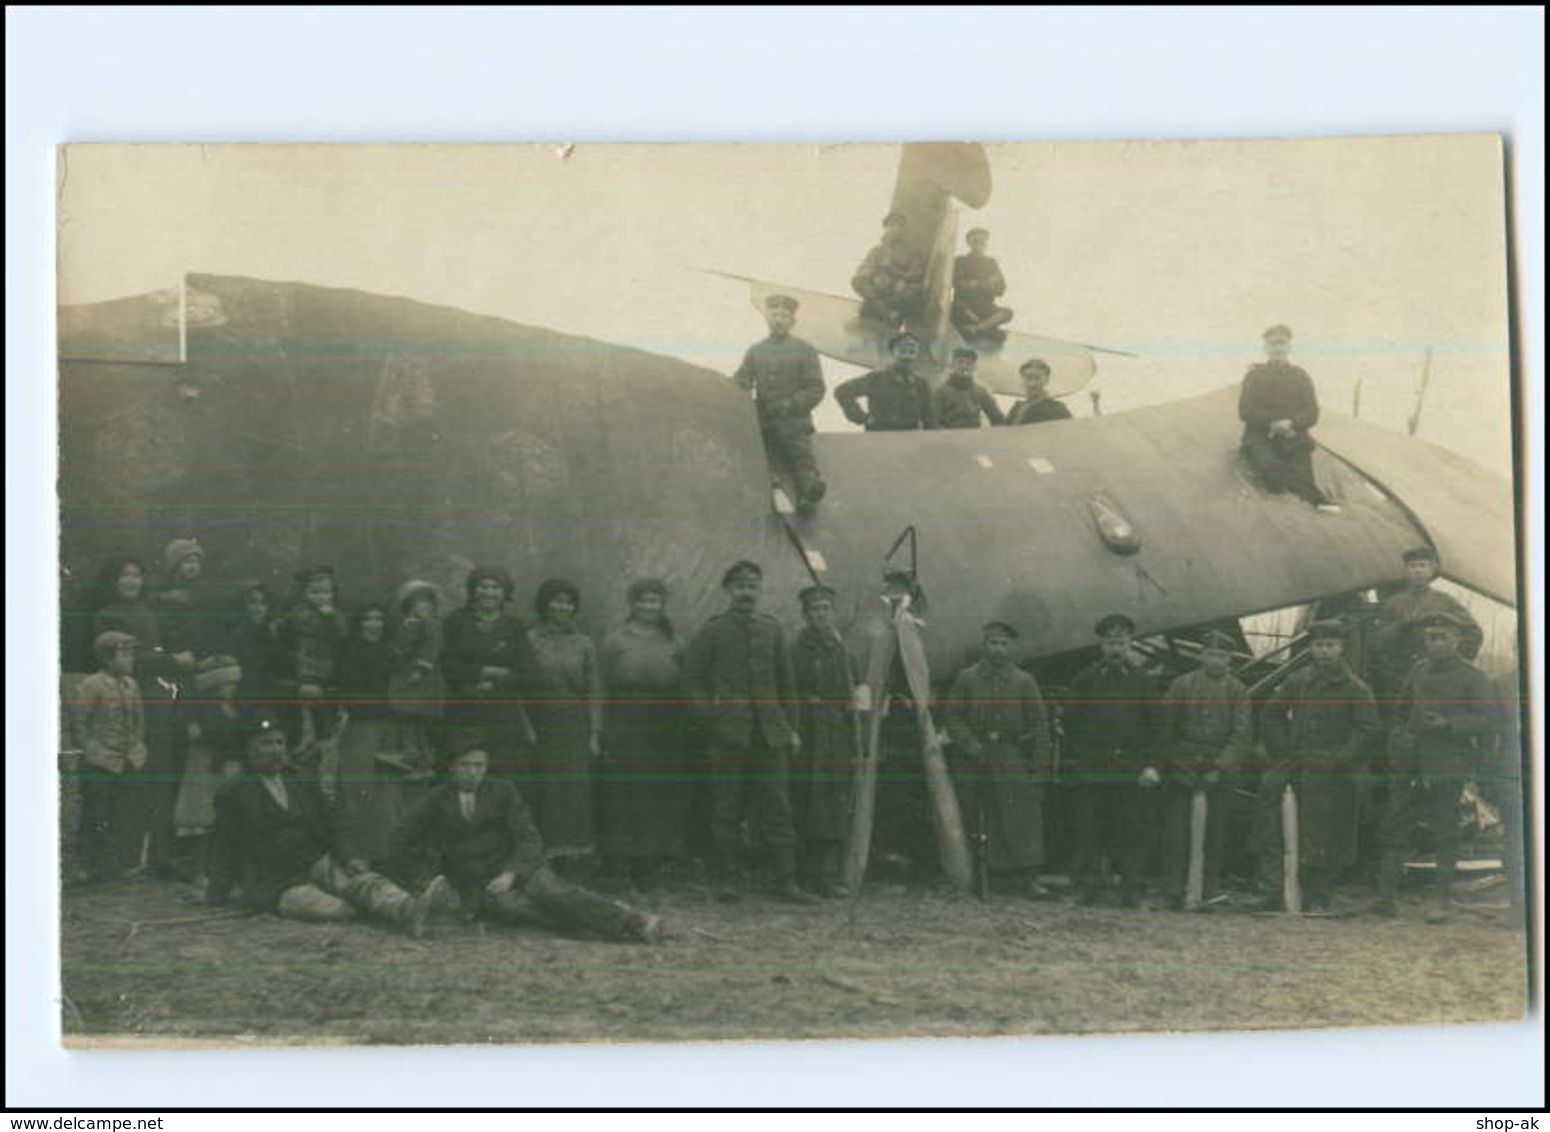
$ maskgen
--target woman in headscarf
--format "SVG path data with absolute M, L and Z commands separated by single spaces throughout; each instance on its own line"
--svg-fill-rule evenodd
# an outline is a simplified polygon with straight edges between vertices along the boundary
M 466 584 L 467 605 L 449 614 L 442 625 L 441 671 L 446 685 L 445 719 L 449 733 L 467 735 L 477 731 L 482 737 L 490 762 L 490 778 L 514 783 L 534 734 L 523 704 L 533 680 L 534 662 L 526 628 L 507 608 L 515 588 L 509 572 L 497 566 L 477 566 L 470 572 Z
M 604 741 L 606 756 L 599 782 L 601 821 L 598 840 L 611 865 L 627 866 L 633 887 L 643 891 L 658 884 L 662 865 L 686 856 L 692 785 L 684 705 L 686 693 L 682 671 L 683 641 L 666 614 L 666 585 L 657 578 L 641 578 L 632 583 L 627 592 L 629 616 L 608 631 L 599 652 L 599 667 L 605 700 Z
M 574 624 L 580 605 L 579 589 L 566 579 L 552 577 L 541 584 L 534 603 L 539 622 L 527 633 L 536 665 L 532 719 L 538 742 L 530 763 L 526 796 L 552 859 L 580 858 L 592 852 L 594 843 L 591 763 L 601 752 L 602 696 L 594 642 Z

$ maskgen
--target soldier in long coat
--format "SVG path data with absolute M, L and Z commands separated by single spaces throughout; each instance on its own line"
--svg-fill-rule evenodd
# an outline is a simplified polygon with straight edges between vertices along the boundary
M 1156 811 L 1164 754 L 1158 690 L 1152 678 L 1136 663 L 1130 648 L 1136 624 L 1122 613 L 1103 617 L 1095 626 L 1100 648 L 1099 659 L 1072 679 L 1065 711 L 1066 740 L 1064 770 L 1071 784 L 1069 795 L 1075 826 L 1076 845 L 1071 870 L 1082 904 L 1093 904 L 1098 897 L 1099 859 L 1103 854 L 1120 874 L 1122 903 L 1127 907 L 1138 907 L 1153 855 L 1147 834 Z
M 1268 493 L 1291 493 L 1318 507 L 1337 509 L 1316 484 L 1311 457 L 1316 445 L 1309 433 L 1319 419 L 1318 396 L 1307 372 L 1287 361 L 1293 332 L 1279 324 L 1266 330 L 1263 337 L 1268 361 L 1251 366 L 1240 389 L 1239 415 L 1244 426 L 1240 450 Z
M 755 563 L 741 560 L 728 568 L 721 581 L 731 608 L 713 617 L 692 636 L 685 654 L 685 677 L 709 734 L 708 752 L 712 775 L 712 831 L 717 859 L 717 899 L 729 903 L 742 898 L 739 866 L 740 824 L 745 808 L 749 811 L 755 839 L 766 852 L 775 873 L 775 894 L 793 903 L 813 903 L 819 899 L 796 884 L 796 839 L 789 799 L 789 758 L 801 747 L 792 710 L 794 691 L 789 650 L 779 621 L 756 610 L 762 587 L 762 569 Z
M 1436 902 L 1428 918 L 1437 921 L 1449 918 L 1459 838 L 1458 804 L 1462 789 L 1482 768 L 1482 759 L 1498 730 L 1499 714 L 1490 680 L 1481 671 L 1458 654 L 1466 623 L 1449 613 L 1437 613 L 1424 623 L 1426 659 L 1418 663 L 1404 682 L 1396 706 L 1396 725 L 1389 742 L 1391 779 L 1380 839 L 1384 848 L 1379 873 L 1379 914 L 1393 915 L 1400 877 L 1415 826 L 1429 825 L 1436 848 Z
M 1371 690 L 1348 666 L 1342 656 L 1346 630 L 1341 621 L 1323 621 L 1309 627 L 1311 663 L 1287 677 L 1266 702 L 1261 717 L 1262 739 L 1271 762 L 1262 782 L 1262 877 L 1271 885 L 1280 886 L 1281 830 L 1275 819 L 1285 785 L 1291 784 L 1297 800 L 1299 864 L 1305 901 L 1309 911 L 1329 911 L 1340 872 L 1357 860 L 1357 776 L 1372 746 L 1379 741 L 1380 724 Z
M 804 588 L 799 597 L 806 623 L 793 642 L 792 659 L 801 745 L 791 768 L 791 793 L 795 825 L 802 842 L 804 879 L 821 895 L 841 897 L 849 895 L 841 879 L 844 852 L 850 825 L 851 788 L 857 737 L 850 712 L 856 673 L 834 620 L 835 590 L 821 584 Z
M 967 817 L 991 873 L 1012 874 L 1031 898 L 1049 897 L 1034 871 L 1044 860 L 1043 812 L 1044 786 L 1051 772 L 1051 745 L 1047 711 L 1035 677 L 1012 664 L 1011 650 L 1017 631 L 1006 622 L 992 621 L 983 627 L 982 659 L 956 674 L 945 705 L 955 778 L 967 801 Z
M 808 343 L 790 333 L 799 304 L 795 298 L 773 294 L 766 299 L 766 317 L 770 336 L 749 348 L 733 378 L 738 385 L 754 392 L 762 438 L 772 471 L 787 471 L 793 479 L 799 509 L 810 510 L 823 498 L 826 488 L 814 455 L 812 413 L 822 401 L 825 389 L 818 352 Z

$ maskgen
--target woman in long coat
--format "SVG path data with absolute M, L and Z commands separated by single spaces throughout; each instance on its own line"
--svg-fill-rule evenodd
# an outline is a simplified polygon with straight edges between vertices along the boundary
M 628 866 L 634 888 L 645 890 L 658 883 L 662 864 L 686 857 L 693 786 L 682 669 L 683 640 L 665 614 L 666 586 L 659 579 L 647 578 L 634 581 L 628 589 L 629 617 L 607 632 L 598 656 L 605 701 L 603 739 L 605 755 L 599 780 L 601 849 L 610 862 Z
M 594 846 L 591 764 L 601 751 L 602 693 L 595 647 L 591 639 L 574 625 L 581 598 L 577 587 L 565 579 L 552 578 L 541 584 L 534 604 L 540 620 L 527 634 L 536 666 L 532 720 L 537 737 L 524 792 L 551 857 L 572 858 L 589 854 Z
M 449 740 L 478 730 L 490 756 L 490 778 L 517 784 L 526 798 L 526 783 L 517 781 L 534 735 L 523 701 L 530 693 L 534 670 L 532 650 L 524 624 L 506 608 L 515 589 L 510 574 L 501 567 L 479 566 L 471 571 L 466 583 L 467 606 L 448 615 L 442 625 L 441 671 L 446 685 L 445 721 Z
M 393 711 L 389 698 L 390 682 L 397 657 L 389 633 L 389 612 L 383 605 L 370 604 L 358 615 L 355 632 L 339 652 L 339 692 L 346 719 L 338 738 L 338 795 L 346 856 L 380 866 L 388 861 L 390 835 L 407 810 L 399 779 L 430 761 L 418 728 Z
M 853 665 L 834 622 L 834 590 L 815 584 L 799 594 L 806 624 L 796 637 L 791 655 L 797 696 L 801 749 L 793 756 L 790 773 L 791 796 L 795 828 L 802 842 L 804 883 L 822 895 L 837 897 L 848 895 L 841 877 L 850 823 L 851 787 L 857 739 L 850 712 L 855 679 Z

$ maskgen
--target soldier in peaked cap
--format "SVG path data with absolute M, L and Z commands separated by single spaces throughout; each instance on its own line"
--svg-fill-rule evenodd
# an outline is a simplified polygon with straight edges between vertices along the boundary
M 1207 898 L 1220 889 L 1227 782 L 1249 749 L 1252 736 L 1252 709 L 1246 686 L 1229 670 L 1235 643 L 1227 634 L 1213 630 L 1203 637 L 1200 667 L 1173 680 L 1164 698 L 1166 765 L 1164 775 L 1164 885 L 1170 905 L 1181 906 L 1186 887 L 1193 797 L 1198 790 L 1206 793 L 1205 863 L 1202 895 Z
M 926 262 L 923 252 L 912 243 L 908 231 L 908 220 L 903 212 L 893 211 L 884 218 L 882 241 L 868 253 L 852 279 L 853 290 L 864 300 L 861 313 L 865 317 L 896 327 L 918 312 L 925 298 L 924 282 Z
M 976 429 L 980 427 L 982 415 L 991 426 L 1003 425 L 1006 419 L 990 391 L 974 380 L 974 371 L 978 356 L 975 350 L 965 347 L 956 347 L 951 354 L 951 367 L 947 381 L 933 391 L 933 404 L 938 426 L 942 428 Z
M 1051 367 L 1041 358 L 1030 358 L 1018 368 L 1024 384 L 1024 398 L 1014 404 L 1007 417 L 1007 425 L 1024 425 L 1056 420 L 1071 419 L 1072 413 L 1064 403 L 1050 396 L 1047 391 L 1051 375 Z
M 965 234 L 969 252 L 954 260 L 951 320 L 966 341 L 998 346 L 1005 340 L 1005 332 L 999 329 L 1012 320 L 1014 313 L 1011 309 L 997 305 L 997 300 L 1005 293 L 1006 283 L 996 261 L 985 252 L 990 236 L 986 229 L 977 227 Z
M 870 372 L 842 383 L 835 390 L 835 398 L 849 421 L 865 427 L 867 431 L 905 431 L 938 427 L 931 390 L 924 379 L 914 372 L 913 366 L 920 353 L 920 340 L 908 332 L 900 332 L 889 338 L 888 347 L 893 360 L 888 368 Z M 866 398 L 866 409 L 862 409 L 858 403 L 862 398 Z
M 852 763 L 854 748 L 851 714 L 856 672 L 835 620 L 835 589 L 818 583 L 799 592 L 804 622 L 791 649 L 800 748 L 792 760 L 791 797 L 796 828 L 801 840 L 803 882 L 821 895 L 839 897 L 849 895 L 841 878 L 844 849 L 850 828 Z
M 789 473 L 796 489 L 798 508 L 810 511 L 822 499 L 827 488 L 817 465 L 812 439 L 815 430 L 810 415 L 823 399 L 825 386 L 817 350 L 791 333 L 799 303 L 794 297 L 775 293 L 765 300 L 768 337 L 750 347 L 732 378 L 739 386 L 753 391 L 766 455 L 772 471 Z
M 1405 677 L 1395 704 L 1396 724 L 1390 736 L 1390 778 L 1387 805 L 1379 838 L 1383 847 L 1379 876 L 1378 914 L 1395 915 L 1399 877 L 1417 825 L 1430 826 L 1436 845 L 1436 889 L 1429 921 L 1449 919 L 1458 848 L 1458 801 L 1464 787 L 1478 772 L 1499 726 L 1498 711 L 1489 678 L 1458 653 L 1467 622 L 1445 610 L 1421 619 L 1425 656 Z
M 793 712 L 795 693 L 789 649 L 780 622 L 756 609 L 762 590 L 762 570 L 755 562 L 741 561 L 730 566 L 722 578 L 730 608 L 710 618 L 692 637 L 685 652 L 684 673 L 694 701 L 709 730 L 708 752 L 713 774 L 712 830 L 717 858 L 717 899 L 728 903 L 740 899 L 742 886 L 739 867 L 740 823 L 745 808 L 750 809 L 754 834 L 772 861 L 777 895 L 791 903 L 812 903 L 818 899 L 796 884 L 796 838 L 789 798 L 789 758 L 801 750 Z
M 1266 330 L 1263 336 L 1268 361 L 1250 367 L 1240 390 L 1239 415 L 1244 427 L 1241 442 L 1243 456 L 1268 492 L 1294 494 L 1320 509 L 1340 510 L 1316 485 L 1311 458 L 1316 445 L 1310 434 L 1320 415 L 1316 391 L 1307 372 L 1288 361 L 1292 332 L 1287 326 L 1275 325 Z
M 1357 844 L 1357 778 L 1373 747 L 1381 741 L 1381 728 L 1371 689 L 1350 668 L 1342 655 L 1348 627 L 1339 620 L 1325 620 L 1308 627 L 1310 664 L 1287 677 L 1270 696 L 1261 714 L 1261 732 L 1271 764 L 1262 780 L 1260 814 L 1261 879 L 1268 893 L 1280 893 L 1283 879 L 1279 808 L 1285 786 L 1292 785 L 1297 799 L 1299 866 L 1308 911 L 1316 913 L 1331 910 L 1339 873 L 1355 861 Z
M 1441 570 L 1438 552 L 1428 545 L 1410 549 L 1401 555 L 1406 579 L 1404 588 L 1388 597 L 1379 607 L 1369 644 L 1373 658 L 1372 674 L 1378 690 L 1385 700 L 1392 700 L 1408 673 L 1427 655 L 1422 628 L 1429 617 L 1439 613 L 1451 615 L 1460 622 L 1460 655 L 1470 661 L 1477 655 L 1483 639 L 1482 630 L 1462 604 L 1452 597 L 1435 589 L 1433 585 Z
M 977 836 L 986 874 L 999 874 L 1002 883 L 1011 882 L 1020 895 L 1043 900 L 1053 895 L 1038 881 L 1037 869 L 1044 861 L 1044 790 L 1052 770 L 1052 751 L 1047 709 L 1036 679 L 1012 661 L 1012 647 L 1018 632 L 1007 622 L 996 620 L 983 625 L 981 659 L 957 673 L 944 706 L 947 733 L 952 737 L 953 775 L 965 797 L 968 821 Z
M 1076 843 L 1071 869 L 1082 904 L 1097 902 L 1100 856 L 1107 856 L 1122 878 L 1122 902 L 1128 907 L 1138 907 L 1151 852 L 1147 834 L 1150 818 L 1155 816 L 1156 788 L 1160 785 L 1163 760 L 1158 691 L 1152 678 L 1137 664 L 1130 647 L 1136 625 L 1127 615 L 1116 613 L 1102 617 L 1093 628 L 1099 640 L 1099 659 L 1073 678 L 1065 710 L 1066 762 Z

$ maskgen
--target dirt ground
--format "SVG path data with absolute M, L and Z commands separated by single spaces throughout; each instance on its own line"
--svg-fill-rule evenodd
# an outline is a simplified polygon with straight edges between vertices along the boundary
M 537 930 L 481 929 L 449 914 L 420 942 L 368 922 L 314 925 L 221 913 L 198 903 L 192 888 L 137 882 L 67 895 L 62 908 L 63 1022 L 67 1043 L 86 1044 L 112 1036 L 204 1045 L 297 1040 L 322 1044 L 509 1043 L 1059 1034 L 1388 1025 L 1517 1019 L 1526 1004 L 1525 936 L 1500 907 L 1476 906 L 1442 926 L 1423 923 L 1419 903 L 1406 903 L 1397 921 L 1361 916 L 1303 920 L 1230 911 L 1190 914 L 888 891 L 859 900 L 853 926 L 846 903 L 796 908 L 753 897 L 728 908 L 691 892 L 637 901 L 667 917 L 673 937 L 651 948 L 563 938 Z

